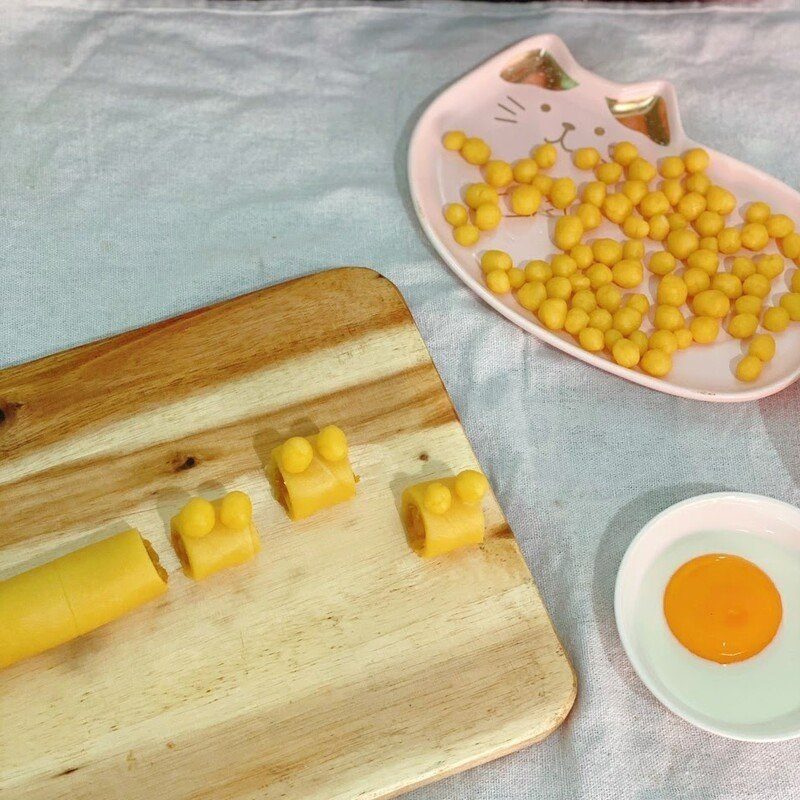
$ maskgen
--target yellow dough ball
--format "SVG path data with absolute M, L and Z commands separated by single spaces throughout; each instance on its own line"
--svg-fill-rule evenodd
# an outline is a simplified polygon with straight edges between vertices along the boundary
M 621 259 L 612 267 L 612 275 L 614 283 L 623 288 L 634 288 L 642 282 L 643 278 L 643 266 L 640 261 L 631 259 Z
M 800 257 L 800 234 L 796 232 L 793 232 L 781 239 L 778 243 L 781 253 L 786 257 L 797 261 Z
M 664 330 L 675 331 L 685 326 L 685 321 L 683 316 L 677 307 L 668 305 L 660 305 L 655 308 L 654 323 L 654 327 L 658 330 Z
M 728 255 L 735 253 L 741 248 L 741 233 L 739 229 L 735 228 L 723 228 L 717 236 L 718 246 L 719 252 Z
M 743 282 L 743 290 L 745 294 L 752 295 L 763 299 L 769 294 L 771 287 L 769 279 L 760 274 L 756 273 L 749 276 Z
M 717 273 L 719 266 L 719 258 L 718 254 L 705 248 L 700 248 L 691 253 L 686 260 L 687 265 L 691 268 L 696 268 L 701 269 L 711 276 Z
M 466 247 L 474 245 L 478 240 L 480 235 L 480 231 L 475 225 L 469 224 L 466 224 L 455 227 L 453 230 L 453 235 L 456 242 L 460 245 Z
M 700 344 L 707 344 L 715 341 L 719 333 L 720 325 L 719 320 L 715 318 L 707 316 L 697 316 L 690 322 L 690 331 L 694 341 Z
M 636 343 L 626 338 L 622 338 L 615 343 L 612 348 L 612 356 L 616 363 L 627 368 L 633 368 L 639 363 L 640 357 L 640 350 Z
M 566 321 L 566 317 L 568 312 L 567 305 L 564 299 L 555 297 L 549 297 L 540 304 L 538 311 L 538 317 L 542 324 L 550 330 L 562 330 Z
M 755 260 L 756 272 L 771 280 L 779 276 L 784 271 L 785 265 L 784 260 L 780 254 L 765 254 L 760 256 Z
M 584 327 L 579 333 L 578 338 L 580 346 L 584 349 L 590 352 L 598 352 L 602 350 L 604 346 L 604 332 L 594 327 Z
M 534 214 L 538 211 L 541 201 L 541 193 L 535 186 L 529 185 L 520 185 L 511 190 L 511 207 L 514 214 L 521 216 L 530 216 Z
M 553 183 L 553 178 L 550 176 L 540 172 L 532 178 L 531 185 L 538 189 L 542 196 L 548 196 Z
M 744 313 L 734 314 L 728 325 L 728 331 L 731 336 L 738 339 L 743 339 L 751 337 L 756 331 L 759 323 L 758 317 L 751 314 Z
M 755 264 L 753 260 L 747 257 L 739 256 L 734 258 L 731 270 L 732 274 L 736 275 L 742 282 L 748 277 L 756 272 Z
M 743 294 L 743 288 L 741 280 L 736 276 L 730 273 L 718 273 L 713 276 L 711 283 L 712 288 L 720 291 L 724 294 L 731 300 L 735 300 Z
M 667 220 L 671 231 L 674 230 L 681 230 L 687 228 L 689 224 L 685 217 L 676 212 L 667 215 Z
M 693 336 L 689 328 L 681 328 L 674 332 L 674 333 L 679 349 L 686 349 L 693 343 Z
M 483 271 L 487 273 L 496 270 L 502 270 L 507 271 L 511 269 L 513 265 L 511 257 L 508 253 L 500 250 L 486 250 L 481 257 L 481 267 Z
M 639 365 L 644 372 L 654 377 L 663 377 L 667 375 L 672 367 L 672 360 L 670 355 L 659 349 L 649 349 L 641 358 Z
M 623 338 L 623 334 L 619 331 L 613 328 L 612 328 L 604 332 L 604 343 L 606 348 L 611 352 L 615 343 Z
M 682 197 L 679 201 L 676 208 L 677 212 L 685 219 L 690 222 L 696 220 L 706 209 L 706 197 L 696 192 L 689 192 Z
M 564 329 L 573 336 L 577 336 L 581 330 L 589 325 L 589 316 L 588 312 L 581 308 L 573 307 L 568 311 L 564 325 Z
M 711 184 L 710 179 L 706 176 L 704 172 L 698 172 L 687 176 L 684 182 L 684 185 L 687 192 L 695 192 L 702 195 L 705 195 Z
M 499 206 L 494 204 L 486 203 L 478 207 L 475 212 L 474 219 L 474 224 L 478 229 L 483 231 L 494 230 L 500 223 L 502 216 Z
M 642 322 L 642 314 L 636 309 L 630 306 L 626 306 L 617 310 L 612 316 L 612 326 L 622 334 L 626 336 L 639 328 Z
M 717 253 L 719 249 L 719 244 L 717 238 L 713 236 L 702 236 L 699 241 L 699 248 L 709 250 L 712 252 Z
M 581 203 L 576 210 L 576 216 L 580 219 L 585 231 L 596 229 L 602 222 L 602 216 L 598 207 L 589 203 Z
M 477 137 L 470 137 L 465 140 L 460 150 L 462 157 L 469 163 L 473 165 L 481 166 L 487 163 L 491 156 L 491 149 L 485 141 Z
M 681 177 L 686 169 L 683 160 L 678 156 L 668 156 L 661 160 L 659 164 L 659 172 L 665 179 L 676 179 Z
M 513 179 L 517 182 L 523 184 L 531 184 L 533 180 L 539 172 L 539 167 L 535 160 L 531 158 L 524 158 L 515 162 L 512 169 Z
M 667 238 L 666 242 L 668 251 L 673 254 L 676 258 L 682 260 L 686 258 L 699 248 L 699 238 L 694 231 L 687 229 L 671 231 Z
M 790 288 L 793 293 L 800 293 L 800 270 L 797 270 L 792 273 L 790 284 Z
M 291 437 L 282 446 L 280 452 L 281 465 L 284 471 L 290 474 L 299 474 L 305 471 L 311 463 L 313 458 L 313 450 L 309 441 L 303 437 Z
M 650 349 L 659 349 L 671 355 L 678 350 L 678 344 L 677 333 L 666 329 L 662 329 L 654 332 L 649 338 L 648 345 Z M 678 329 L 678 333 L 687 329 Z
M 796 322 L 800 321 L 800 293 L 792 292 L 783 295 L 780 300 L 780 306 L 786 310 L 789 314 L 791 321 Z
M 674 255 L 667 251 L 655 251 L 650 257 L 648 265 L 648 269 L 656 275 L 666 275 L 674 270 L 676 266 L 676 260 Z
M 650 218 L 649 223 L 649 238 L 655 241 L 664 241 L 667 237 L 670 231 L 670 225 L 667 216 L 662 214 L 658 214 Z
M 576 273 L 578 267 L 574 259 L 569 255 L 565 253 L 561 253 L 552 257 L 551 262 L 551 268 L 554 276 L 568 277 Z
M 554 207 L 562 210 L 565 209 L 574 201 L 577 196 L 577 188 L 574 182 L 571 178 L 558 178 L 554 180 L 549 193 L 549 198 Z
M 578 169 L 585 170 L 591 170 L 601 160 L 601 156 L 598 150 L 592 147 L 584 147 L 576 150 L 573 155 L 573 163 Z
M 638 205 L 648 193 L 648 186 L 644 181 L 638 180 L 627 180 L 622 183 L 621 189 L 622 193 L 628 197 L 634 205 Z
M 447 222 L 452 226 L 459 226 L 468 222 L 469 216 L 467 209 L 465 206 L 459 203 L 451 203 L 445 208 L 444 215 Z
M 547 169 L 553 167 L 556 163 L 558 156 L 557 150 L 553 144 L 549 143 L 543 143 L 534 148 L 530 153 L 540 169 Z
M 712 288 L 701 292 L 694 296 L 692 303 L 692 307 L 695 313 L 700 316 L 707 316 L 720 319 L 726 316 L 730 309 L 730 300 L 724 293 L 717 289 Z
M 610 267 L 600 262 L 595 262 L 586 270 L 586 274 L 589 278 L 591 287 L 596 290 L 603 286 L 610 284 L 613 280 L 613 276 Z
M 517 294 L 517 301 L 526 309 L 533 312 L 537 311 L 544 300 L 547 299 L 547 291 L 544 283 L 540 281 L 535 281 L 531 282 L 526 282 L 519 290 Z
M 598 288 L 595 294 L 597 304 L 601 310 L 605 310 L 613 314 L 622 305 L 622 297 L 621 293 L 617 287 L 611 284 L 607 284 Z
M 653 191 L 646 194 L 639 203 L 639 209 L 642 215 L 647 218 L 657 215 L 664 215 L 671 210 L 671 205 L 665 194 L 661 191 Z
M 203 498 L 196 497 L 191 499 L 180 511 L 176 519 L 176 526 L 179 533 L 183 536 L 190 538 L 201 538 L 209 534 L 214 527 L 216 520 L 215 510 L 211 502 Z
M 672 207 L 675 207 L 685 193 L 685 189 L 681 180 L 674 178 L 663 180 L 659 185 L 659 189 L 665 196 Z
M 600 208 L 607 193 L 607 188 L 606 184 L 600 181 L 595 181 L 587 183 L 582 193 L 581 198 L 582 202 L 590 204 Z
M 598 181 L 608 185 L 616 183 L 622 176 L 622 168 L 620 164 L 616 162 L 605 162 L 597 165 L 594 170 L 594 174 Z
M 782 332 L 789 326 L 790 320 L 789 312 L 784 307 L 776 306 L 766 310 L 763 316 L 763 327 L 768 330 L 774 332 Z
M 760 334 L 752 339 L 748 349 L 748 354 L 755 356 L 761 361 L 765 363 L 771 361 L 775 354 L 776 346 L 774 338 L 768 334 Z
M 614 145 L 612 149 L 612 159 L 622 166 L 628 166 L 632 161 L 638 157 L 638 148 L 630 142 L 626 141 L 622 141 Z
M 757 380 L 761 373 L 763 366 L 763 362 L 754 355 L 747 355 L 739 361 L 736 371 L 737 378 L 741 381 L 746 382 L 751 382 Z
M 486 163 L 484 169 L 484 176 L 487 184 L 497 188 L 501 188 L 506 186 L 511 183 L 514 178 L 512 167 L 509 163 L 501 160 L 493 160 Z
M 611 312 L 603 308 L 597 308 L 589 314 L 589 327 L 594 328 L 604 333 L 613 327 L 613 318 Z
M 659 304 L 679 307 L 685 303 L 688 293 L 687 285 L 681 277 L 676 275 L 668 274 L 662 278 L 659 284 L 657 292 L 657 300 Z
M 741 233 L 741 243 L 743 248 L 753 251 L 758 251 L 763 249 L 767 244 L 769 240 L 769 235 L 764 223 L 748 223 L 743 226 Z
M 642 330 L 638 330 L 631 333 L 628 338 L 637 345 L 641 356 L 648 350 L 648 336 Z
M 723 216 L 730 214 L 736 208 L 736 197 L 729 191 L 720 186 L 710 185 L 705 194 L 707 203 L 706 207 L 708 211 L 717 213 Z
M 553 240 L 556 246 L 562 250 L 567 251 L 579 243 L 584 232 L 583 225 L 579 217 L 571 215 L 565 215 L 557 220 L 555 227 Z
M 783 214 L 771 215 L 766 222 L 766 226 L 769 236 L 776 239 L 782 239 L 793 233 L 795 229 L 795 224 L 789 217 Z
M 708 153 L 702 148 L 694 148 L 687 151 L 683 154 L 683 161 L 686 171 L 690 173 L 696 173 L 705 171 L 708 168 L 710 161 Z
M 745 210 L 744 217 L 745 222 L 752 223 L 765 223 L 771 215 L 771 209 L 769 205 L 763 202 L 757 201 L 749 204 Z
M 565 301 L 569 299 L 572 293 L 572 285 L 568 278 L 563 276 L 554 276 L 547 281 L 545 285 L 547 290 L 548 297 L 561 299 Z
M 615 240 L 608 238 L 601 238 L 594 241 L 591 246 L 595 261 L 608 266 L 612 266 L 622 258 L 622 252 L 623 248 L 621 243 Z
M 745 294 L 735 300 L 734 305 L 736 312 L 741 313 L 749 313 L 759 317 L 763 303 L 763 299 L 752 295 L 747 295 Z
M 642 260 L 645 255 L 645 250 L 644 243 L 639 240 L 629 240 L 623 243 L 622 252 L 622 258 L 629 259 Z
M 650 302 L 644 294 L 636 293 L 637 294 L 632 294 L 627 297 L 625 302 L 626 306 L 636 309 L 642 317 L 650 310 Z
M 553 275 L 552 267 L 547 262 L 540 260 L 530 260 L 525 267 L 525 275 L 527 281 L 538 281 L 545 282 L 550 279 Z
M 452 502 L 452 496 L 449 488 L 442 483 L 438 482 L 431 482 L 425 489 L 423 497 L 423 504 L 426 510 L 432 514 L 441 515 L 447 513 L 451 506 Z
M 246 493 L 239 491 L 233 491 L 223 497 L 220 503 L 220 509 L 219 514 L 220 522 L 226 527 L 233 530 L 241 530 L 250 524 L 252 517 L 252 504 L 250 498 Z
M 445 148 L 451 151 L 459 151 L 463 146 L 467 138 L 465 132 L 458 130 L 453 130 L 445 133 L 442 140 Z
M 526 281 L 524 270 L 513 267 L 506 272 L 508 276 L 510 286 L 512 290 L 516 290 L 522 287 Z
M 688 295 L 693 297 L 700 292 L 710 288 L 711 282 L 711 276 L 705 270 L 695 267 L 690 267 L 683 273 L 683 280 L 686 286 Z
M 627 177 L 632 180 L 641 180 L 647 183 L 655 177 L 656 173 L 656 169 L 654 165 L 645 159 L 640 157 L 636 157 L 627 165 Z
M 608 194 L 603 202 L 602 209 L 604 215 L 611 221 L 617 224 L 622 224 L 626 217 L 630 215 L 634 206 L 629 199 L 622 193 Z
M 494 270 L 485 274 L 486 283 L 491 292 L 497 294 L 504 294 L 511 291 L 511 285 L 508 271 L 500 270 Z
M 496 189 L 485 183 L 475 183 L 468 186 L 464 196 L 466 204 L 473 210 L 484 204 L 498 204 L 499 198 Z
M 597 307 L 597 303 L 595 295 L 590 289 L 580 289 L 574 293 L 571 299 L 571 308 L 579 308 L 589 313 Z
M 577 244 L 570 249 L 569 254 L 576 264 L 578 268 L 585 269 L 593 263 L 594 259 L 593 253 L 591 247 L 586 244 Z
M 641 217 L 637 217 L 632 214 L 623 220 L 622 227 L 623 233 L 630 238 L 640 240 L 646 237 L 649 233 L 649 225 L 647 221 Z
M 454 484 L 454 491 L 462 502 L 471 505 L 479 503 L 485 495 L 488 489 L 488 482 L 485 476 L 481 473 L 475 470 L 464 470 L 457 475 Z
M 715 237 L 721 232 L 724 227 L 724 219 L 720 214 L 712 211 L 706 210 L 701 213 L 693 222 L 693 226 L 700 236 L 705 237 Z M 718 242 L 715 238 L 714 243 L 714 249 L 718 248 Z

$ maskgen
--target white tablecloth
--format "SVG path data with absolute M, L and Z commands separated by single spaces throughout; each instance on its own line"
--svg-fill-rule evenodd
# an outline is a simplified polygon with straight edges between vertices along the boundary
M 566 725 L 538 746 L 415 792 L 414 798 L 787 799 L 800 796 L 800 743 L 747 744 L 715 737 L 693 728 L 662 708 L 640 683 L 622 653 L 612 615 L 613 578 L 625 547 L 646 519 L 677 500 L 720 488 L 759 492 L 800 504 L 800 385 L 762 402 L 724 407 L 676 399 L 623 382 L 540 344 L 479 302 L 445 267 L 422 236 L 410 206 L 404 167 L 409 133 L 422 107 L 448 83 L 494 52 L 525 36 L 550 31 L 560 35 L 583 65 L 619 82 L 668 76 L 678 89 L 688 134 L 797 185 L 800 171 L 797 125 L 800 120 L 800 14 L 796 3 L 751 7 L 422 4 L 372 6 L 286 3 L 86 2 L 5 2 L 0 18 L 0 366 L 23 361 L 322 268 L 345 264 L 371 265 L 392 279 L 404 293 L 505 510 L 580 678 L 579 699 Z

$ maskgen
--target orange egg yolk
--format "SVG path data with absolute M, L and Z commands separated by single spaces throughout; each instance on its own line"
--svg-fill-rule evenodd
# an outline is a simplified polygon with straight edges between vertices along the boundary
M 664 611 L 669 628 L 682 645 L 697 656 L 723 664 L 741 661 L 756 655 L 772 641 L 780 625 L 782 617 L 782 604 L 780 595 L 770 577 L 753 563 L 738 556 L 722 554 L 709 554 L 692 559 L 681 566 L 670 578 L 664 594 Z

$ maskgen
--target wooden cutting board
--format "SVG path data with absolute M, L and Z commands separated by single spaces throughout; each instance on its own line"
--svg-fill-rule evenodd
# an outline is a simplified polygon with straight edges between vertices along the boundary
M 385 798 L 543 739 L 562 722 L 575 699 L 576 679 L 500 508 L 492 496 L 486 502 L 488 533 L 484 547 L 425 562 L 409 550 L 397 510 L 402 489 L 412 482 L 478 465 L 403 298 L 388 280 L 370 270 L 341 269 L 307 277 L 0 373 L 0 579 L 133 525 L 152 541 L 171 577 L 165 597 L 75 642 L 0 671 L 0 796 L 22 800 L 224 800 Z M 276 501 L 262 471 L 271 448 L 290 433 L 309 433 L 331 421 L 346 429 L 359 482 L 357 499 L 293 524 Z M 168 541 L 168 520 L 192 493 L 213 497 L 233 488 L 250 492 L 264 548 L 256 561 L 196 584 L 184 576 Z

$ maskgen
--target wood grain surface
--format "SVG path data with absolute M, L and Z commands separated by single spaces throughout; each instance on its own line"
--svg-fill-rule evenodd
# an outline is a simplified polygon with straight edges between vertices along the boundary
M 575 698 L 576 680 L 495 497 L 486 500 L 488 535 L 484 546 L 426 562 L 410 551 L 397 510 L 402 491 L 409 483 L 478 466 L 454 410 L 400 293 L 373 271 L 347 268 L 303 278 L 106 340 L 0 372 L 0 579 L 133 525 L 153 543 L 171 577 L 167 595 L 86 637 L 0 672 L 0 796 L 21 800 L 212 800 L 384 798 L 541 740 L 562 723 Z M 293 433 L 311 433 L 331 421 L 346 429 L 359 482 L 357 499 L 293 524 L 274 498 L 263 469 L 272 447 Z M 235 488 L 250 492 L 264 549 L 254 562 L 196 584 L 185 577 L 169 544 L 169 518 L 194 493 L 214 498 Z

